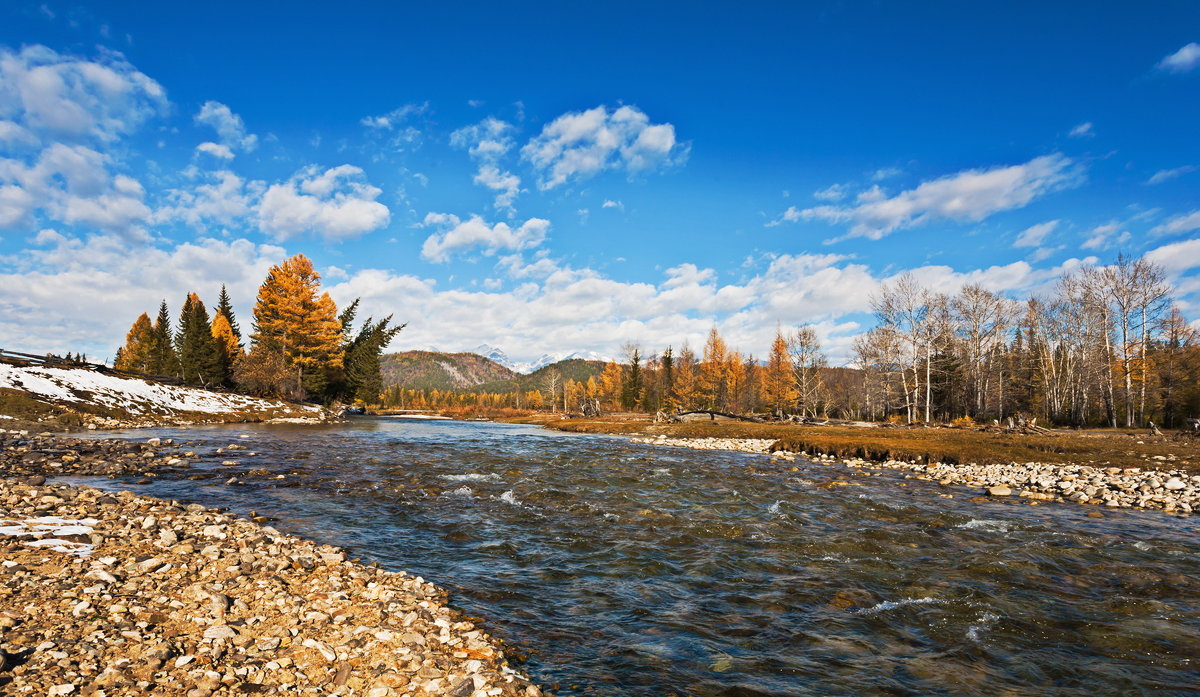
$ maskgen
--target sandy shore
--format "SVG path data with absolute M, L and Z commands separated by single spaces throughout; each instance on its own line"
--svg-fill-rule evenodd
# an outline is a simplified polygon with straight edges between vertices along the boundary
M 877 462 L 771 450 L 774 439 L 698 438 L 670 438 L 662 435 L 654 437 L 631 437 L 632 441 L 646 444 L 708 450 L 725 450 L 763 454 L 789 461 L 801 458 L 823 464 L 842 465 L 854 469 L 901 470 L 910 478 L 934 481 L 948 487 L 969 487 L 995 497 L 1018 496 L 1036 500 L 1061 501 L 1121 508 L 1158 509 L 1169 512 L 1189 514 L 1200 510 L 1200 477 L 1183 470 L 1144 470 L 1140 468 L 1097 467 L 1083 465 L 1063 465 L 1031 462 L 1000 465 L 947 464 L 943 463 L 924 464 L 892 460 Z
M 508 665 L 502 645 L 447 605 L 444 591 L 418 577 L 388 572 L 347 560 L 345 551 L 284 534 L 268 526 L 193 505 L 59 484 L 29 485 L 42 477 L 26 474 L 20 479 L 0 480 L 0 691 L 7 695 L 180 695 L 297 694 L 393 696 L 536 697 L 544 693 Z

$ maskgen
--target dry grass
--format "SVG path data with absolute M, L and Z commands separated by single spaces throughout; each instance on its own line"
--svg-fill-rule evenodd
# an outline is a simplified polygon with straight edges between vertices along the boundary
M 636 420 L 614 416 L 598 419 L 547 420 L 544 424 L 550 428 L 580 433 L 665 435 L 680 438 L 755 438 L 776 440 L 773 449 L 849 458 L 854 457 L 877 461 L 891 459 L 925 462 L 992 464 L 1023 462 L 1200 470 L 1200 441 L 1177 433 L 1156 437 L 1145 431 L 1117 430 L 1058 431 L 1045 435 L 1027 435 L 996 433 L 962 428 L 877 428 L 847 426 L 809 426 L 724 422 L 701 422 L 677 424 L 656 424 L 646 419 Z

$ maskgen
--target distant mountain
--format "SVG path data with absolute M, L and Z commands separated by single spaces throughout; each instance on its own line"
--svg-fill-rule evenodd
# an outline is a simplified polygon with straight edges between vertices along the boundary
M 547 366 L 569 360 L 577 360 L 606 362 L 614 360 L 592 351 L 584 351 L 568 353 L 562 352 L 551 354 L 544 354 L 536 360 L 524 362 L 511 359 L 502 349 L 486 344 L 482 344 L 473 350 L 474 353 L 481 355 L 520 374 L 531 374 Z
M 416 350 L 389 354 L 381 356 L 381 372 L 385 386 L 397 385 L 410 389 L 436 389 L 440 390 L 472 388 L 481 384 L 514 379 L 519 374 L 490 358 L 473 353 L 443 353 Z
M 549 386 L 550 373 L 556 370 L 561 377 L 561 383 L 571 380 L 586 382 L 589 377 L 599 378 L 606 361 L 586 360 L 579 358 L 569 358 L 564 360 L 545 365 L 530 373 L 502 380 L 480 384 L 475 389 L 481 392 L 504 393 L 518 391 L 546 390 Z

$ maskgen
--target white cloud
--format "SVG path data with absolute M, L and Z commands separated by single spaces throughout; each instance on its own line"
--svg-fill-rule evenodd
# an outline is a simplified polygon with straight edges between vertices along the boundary
M 1199 168 L 1194 165 L 1185 165 L 1176 168 L 1165 170 L 1160 170 L 1150 177 L 1145 184 L 1149 185 L 1156 185 L 1187 174 L 1195 171 Z
M 1168 72 L 1179 73 L 1188 72 L 1200 64 L 1200 44 L 1191 42 L 1164 58 L 1156 65 L 1157 69 Z
M 70 225 L 80 225 L 122 235 L 131 239 L 145 239 L 147 234 L 142 225 L 152 214 L 144 202 L 145 194 L 142 184 L 128 175 L 110 173 L 111 157 L 85 146 L 55 143 L 42 151 L 35 162 L 28 166 L 17 160 L 0 159 L 0 227 L 14 228 L 32 226 L 35 212 L 40 211 L 50 219 Z
M 244 327 L 249 321 L 250 304 L 269 267 L 285 258 L 284 250 L 274 246 L 258 245 L 243 239 L 226 242 L 210 239 L 181 243 L 167 249 L 130 243 L 114 235 L 97 235 L 84 240 L 46 231 L 38 236 L 41 243 L 54 245 L 48 249 L 26 249 L 0 272 L 0 337 L 0 345 L 35 352 L 85 352 L 95 359 L 111 358 L 134 319 L 142 311 L 154 314 L 161 299 L 167 299 L 173 313 L 177 312 L 187 292 L 196 291 L 209 303 L 215 302 L 221 283 L 226 283 Z
M 251 217 L 266 188 L 265 183 L 258 181 L 246 181 L 228 169 L 205 174 L 202 182 L 190 188 L 173 189 L 166 192 L 166 202 L 155 211 L 155 222 L 181 221 L 198 230 L 205 231 L 209 224 L 233 226 Z
M 219 159 L 233 159 L 234 153 L 228 146 L 211 142 L 205 142 L 195 147 L 198 152 L 208 154 Z
M 328 240 L 336 240 L 354 237 L 385 227 L 390 221 L 390 211 L 385 205 L 375 200 L 383 191 L 365 182 L 361 168 L 346 164 L 322 172 L 315 166 L 306 167 L 284 183 L 271 185 L 265 192 L 258 210 L 259 227 L 277 240 L 286 240 L 307 232 L 318 234 Z
M 623 168 L 632 174 L 681 162 L 687 157 L 688 147 L 677 142 L 673 124 L 651 124 L 647 115 L 636 107 L 622 106 L 611 112 L 604 105 L 589 110 L 563 114 L 544 127 L 541 133 L 522 148 L 522 156 L 540 172 L 539 189 L 548 190 L 563 184 L 569 180 L 585 178 L 607 169 Z
M 480 163 L 473 182 L 497 192 L 493 205 L 498 210 L 506 210 L 510 218 L 515 215 L 514 202 L 521 191 L 521 177 L 499 167 L 499 160 L 514 147 L 513 133 L 516 129 L 505 121 L 489 116 L 478 123 L 458 129 L 450 135 L 451 146 L 467 150 L 471 157 Z
M 421 115 L 427 112 L 429 108 L 429 102 L 418 104 L 406 104 L 382 115 L 362 117 L 360 123 L 368 128 L 382 130 L 392 130 L 411 117 Z
M 109 142 L 134 131 L 145 120 L 167 108 L 166 93 L 159 84 L 136 69 L 119 53 L 103 50 L 95 61 L 61 54 L 43 46 L 25 46 L 18 53 L 0 47 L 0 120 L 15 122 L 23 130 L 22 138 L 29 139 L 33 133 L 50 139 L 77 142 L 89 140 Z M 14 132 L 10 126 L 5 131 Z
M 1047 235 L 1055 229 L 1060 220 L 1053 220 L 1034 225 L 1021 232 L 1016 240 L 1013 244 L 1014 247 L 1037 247 L 1042 245 Z
M 1168 244 L 1145 253 L 1144 258 L 1163 267 L 1168 273 L 1175 274 L 1194 268 L 1200 267 L 1200 238 Z
M 843 184 L 833 184 L 826 188 L 813 192 L 813 197 L 822 201 L 838 201 L 843 199 L 847 194 L 847 186 Z
M 615 208 L 619 210 L 624 211 L 624 206 L 621 201 L 613 200 L 605 200 L 602 204 L 602 209 Z
M 1151 229 L 1151 234 L 1160 235 L 1180 234 L 1200 229 L 1200 209 L 1189 213 L 1173 217 L 1164 223 Z
M 880 168 L 873 173 L 871 178 L 875 181 L 880 181 L 897 176 L 903 173 L 902 169 L 894 167 L 888 167 L 884 168 Z
M 442 263 L 449 261 L 453 254 L 480 248 L 483 254 L 491 255 L 501 250 L 520 250 L 537 246 L 545 240 L 551 223 L 547 220 L 532 217 L 516 229 L 503 222 L 491 225 L 475 214 L 465 221 L 452 214 L 428 213 L 423 224 L 441 228 L 426 239 L 422 247 L 421 256 L 428 261 Z
M 1122 244 L 1131 238 L 1130 232 L 1122 230 L 1124 224 L 1114 221 L 1096 227 L 1090 232 L 1087 240 L 1082 244 L 1080 248 L 1098 250 L 1107 249 L 1115 244 Z
M 451 133 L 449 140 L 452 146 L 467 150 L 472 157 L 476 157 L 489 161 L 493 161 L 508 152 L 514 145 L 513 135 L 516 130 L 512 125 L 502 120 L 489 116 L 478 123 L 458 129 Z
M 256 135 L 247 133 L 242 118 L 236 114 L 225 104 L 211 100 L 204 103 L 193 119 L 197 124 L 209 126 L 215 130 L 222 144 L 231 150 L 236 149 L 251 151 L 256 147 L 258 139 Z
M 769 225 L 806 220 L 819 220 L 850 226 L 848 234 L 841 238 L 860 237 L 879 239 L 896 230 L 938 220 L 971 222 L 981 220 L 999 212 L 1020 208 L 1051 192 L 1076 185 L 1082 180 L 1082 174 L 1070 159 L 1059 154 L 1036 157 L 1025 163 L 1011 166 L 969 170 L 922 183 L 917 187 L 889 197 L 877 186 L 858 195 L 854 206 L 825 205 L 801 210 L 792 206 Z
M 1090 122 L 1084 122 L 1075 126 L 1069 131 L 1068 136 L 1074 138 L 1088 138 L 1093 137 L 1096 135 L 1093 129 L 1093 124 Z

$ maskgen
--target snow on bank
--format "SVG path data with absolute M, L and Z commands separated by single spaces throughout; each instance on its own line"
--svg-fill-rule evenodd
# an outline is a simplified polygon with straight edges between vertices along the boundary
M 167 385 L 80 369 L 37 367 L 19 367 L 0 363 L 0 387 L 23 391 L 38 399 L 61 403 L 87 403 L 125 411 L 132 415 L 168 415 L 178 412 L 217 414 L 282 410 L 311 412 L 314 417 L 319 415 L 321 409 L 311 406 L 299 406 L 235 394 L 212 392 L 197 388 Z

